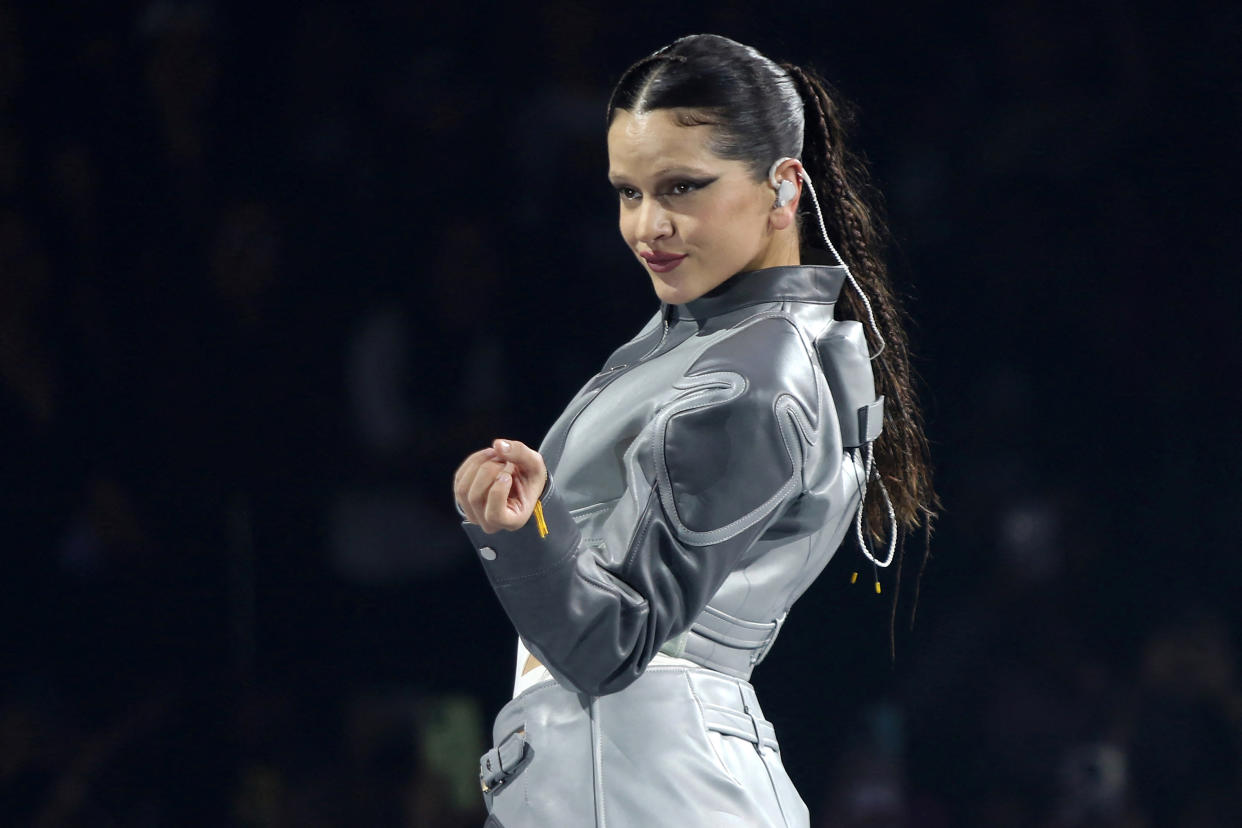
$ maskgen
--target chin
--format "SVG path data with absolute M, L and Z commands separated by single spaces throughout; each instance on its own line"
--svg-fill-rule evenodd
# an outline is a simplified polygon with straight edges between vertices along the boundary
M 697 290 L 681 285 L 671 285 L 653 276 L 652 281 L 654 290 L 660 301 L 669 304 L 684 304 L 697 298 L 707 291 Z
M 725 279 L 715 281 L 703 278 L 705 273 L 692 271 L 683 272 L 681 267 L 674 271 L 666 274 L 658 274 L 647 270 L 656 294 L 660 301 L 670 304 L 684 304 L 699 298 Z

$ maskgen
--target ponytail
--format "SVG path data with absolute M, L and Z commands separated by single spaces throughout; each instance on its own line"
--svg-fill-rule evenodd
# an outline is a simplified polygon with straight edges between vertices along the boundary
M 781 64 L 793 79 L 804 104 L 805 120 L 802 162 L 822 200 L 824 220 L 839 252 L 869 298 L 885 347 L 872 364 L 878 393 L 886 397 L 884 429 L 875 444 L 876 465 L 889 492 L 899 527 L 907 532 L 923 525 L 930 543 L 931 524 L 941 503 L 933 487 L 929 451 L 912 372 L 906 327 L 909 320 L 892 285 L 883 259 L 889 238 L 880 195 L 872 185 L 865 161 L 848 151 L 846 139 L 855 122 L 855 109 L 814 72 L 789 64 Z M 884 533 L 889 517 L 880 499 L 871 499 L 866 506 L 865 523 L 871 537 L 878 540 Z M 862 297 L 847 288 L 836 303 L 843 317 L 867 321 Z M 821 248 L 818 233 L 801 233 L 803 248 Z M 811 206 L 805 202 L 799 216 L 800 226 L 816 220 Z M 924 568 L 929 554 L 929 544 L 924 550 Z M 897 579 L 900 583 L 901 561 L 899 554 Z M 880 343 L 872 343 L 873 354 Z

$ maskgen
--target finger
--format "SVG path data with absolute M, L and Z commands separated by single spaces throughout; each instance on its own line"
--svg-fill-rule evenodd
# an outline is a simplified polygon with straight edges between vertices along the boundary
M 513 483 L 512 466 L 506 465 L 496 478 L 487 495 L 484 513 L 485 531 L 493 532 L 499 529 L 518 529 L 524 521 L 516 522 L 515 517 L 508 508 L 508 499 Z
M 484 509 L 487 493 L 496 477 L 503 468 L 503 464 L 497 461 L 487 461 L 477 467 L 471 480 L 467 482 L 466 487 L 465 503 L 477 516 L 481 516 Z
M 523 478 L 529 483 L 542 482 L 546 473 L 546 467 L 542 456 L 535 450 L 523 443 L 515 440 L 498 439 L 492 444 L 500 457 L 513 462 L 518 466 L 517 477 Z
M 455 492 L 468 486 L 468 482 L 473 480 L 475 469 L 484 462 L 497 456 L 496 449 L 489 447 L 475 452 L 468 456 L 462 463 L 455 472 L 453 486 Z
M 486 463 L 495 459 L 495 451 L 489 448 L 472 454 L 464 461 L 455 474 L 454 485 L 454 496 L 457 503 L 469 521 L 474 522 L 475 513 L 470 504 L 470 488 L 476 477 L 478 470 Z
M 474 478 L 470 483 L 467 495 L 467 499 L 464 504 L 477 519 L 471 520 L 482 527 L 488 493 L 497 476 L 504 469 L 504 464 L 494 460 L 485 462 L 476 470 Z

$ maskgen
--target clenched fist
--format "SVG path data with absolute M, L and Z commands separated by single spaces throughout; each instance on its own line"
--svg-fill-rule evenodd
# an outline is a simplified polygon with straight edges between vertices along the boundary
M 457 503 L 469 522 L 476 524 L 489 534 L 505 529 L 511 531 L 522 528 L 529 519 L 548 479 L 546 467 L 540 453 L 517 441 L 496 439 L 491 447 L 473 453 L 459 466 L 454 479 L 454 493 Z

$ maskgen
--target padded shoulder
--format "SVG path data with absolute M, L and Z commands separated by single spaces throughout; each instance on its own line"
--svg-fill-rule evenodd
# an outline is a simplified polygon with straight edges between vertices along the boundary
M 684 391 L 661 417 L 667 418 L 657 435 L 663 444 L 656 464 L 662 495 L 684 535 L 703 543 L 714 543 L 739 532 L 763 517 L 777 501 L 800 490 L 803 456 L 800 440 L 813 440 L 819 418 L 818 361 L 792 319 L 778 313 L 762 315 L 744 323 L 697 358 L 677 387 Z

